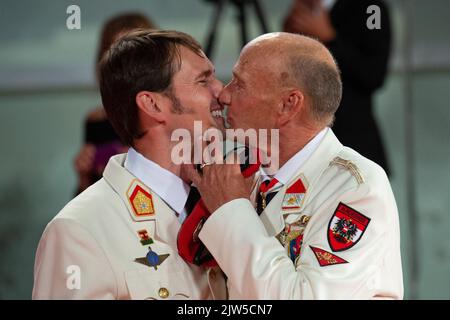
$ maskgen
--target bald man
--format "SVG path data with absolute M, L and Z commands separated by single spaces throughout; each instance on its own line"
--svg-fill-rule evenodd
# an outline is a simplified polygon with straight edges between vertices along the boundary
M 254 178 L 258 180 L 256 204 L 250 198 L 251 191 L 239 171 L 239 165 L 212 164 L 204 167 L 202 176 L 188 166 L 185 171 L 198 187 L 204 202 L 212 214 L 204 224 L 199 236 L 227 276 L 230 299 L 374 299 L 378 298 L 399 299 L 403 298 L 403 287 L 397 206 L 387 176 L 381 167 L 340 143 L 330 128 L 341 98 L 342 86 L 338 68 L 329 51 L 319 42 L 303 36 L 284 33 L 271 33 L 257 38 L 245 46 L 233 70 L 233 78 L 220 94 L 219 100 L 228 107 L 228 122 L 235 129 L 279 129 L 279 169 L 271 173 L 262 168 Z M 264 152 L 278 152 L 267 147 Z

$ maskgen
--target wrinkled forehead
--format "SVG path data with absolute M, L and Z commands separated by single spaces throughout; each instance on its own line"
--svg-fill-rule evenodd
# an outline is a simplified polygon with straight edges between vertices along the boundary
M 279 51 L 274 47 L 262 45 L 256 44 L 258 45 L 247 45 L 242 51 L 236 64 L 233 71 L 241 73 L 254 72 L 261 74 L 272 73 L 276 70 L 280 69 L 283 60 L 281 56 Z
M 256 60 L 259 58 L 265 59 L 270 57 L 271 53 L 274 53 L 273 49 L 272 51 L 273 46 L 270 46 L 270 44 L 262 41 L 254 42 L 253 41 L 249 43 L 242 49 L 240 56 L 242 60 L 246 60 L 250 59 L 252 60 Z

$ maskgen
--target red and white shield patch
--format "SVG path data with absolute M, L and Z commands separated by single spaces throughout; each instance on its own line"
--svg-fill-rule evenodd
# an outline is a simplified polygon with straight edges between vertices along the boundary
M 370 219 L 352 208 L 340 202 L 329 223 L 328 230 L 328 241 L 331 248 L 334 252 L 346 250 L 354 246 L 361 238 L 368 226 Z

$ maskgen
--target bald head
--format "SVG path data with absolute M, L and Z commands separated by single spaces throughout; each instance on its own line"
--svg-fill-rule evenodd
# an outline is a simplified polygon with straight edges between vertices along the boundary
M 243 50 L 256 50 L 263 54 L 270 53 L 281 58 L 285 58 L 293 54 L 309 56 L 327 63 L 331 66 L 337 67 L 336 66 L 334 59 L 326 47 L 318 41 L 308 37 L 296 34 L 281 32 L 276 32 L 272 33 L 268 33 L 260 36 L 251 41 L 245 46 Z
M 241 54 L 249 59 L 257 59 L 268 68 L 277 80 L 276 82 L 282 87 L 292 87 L 300 89 L 309 99 L 310 111 L 313 118 L 318 122 L 328 125 L 333 121 L 335 113 L 339 105 L 342 94 L 342 85 L 338 68 L 335 61 L 328 49 L 321 43 L 311 38 L 302 35 L 280 32 L 265 34 L 256 38 L 247 44 Z

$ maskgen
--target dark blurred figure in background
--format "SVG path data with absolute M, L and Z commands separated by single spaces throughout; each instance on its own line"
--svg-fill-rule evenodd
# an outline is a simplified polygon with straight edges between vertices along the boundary
M 314 37 L 324 43 L 332 53 L 337 62 L 342 74 L 343 88 L 343 97 L 337 112 L 333 130 L 341 142 L 382 166 L 388 174 L 390 172 L 378 127 L 373 114 L 372 99 L 373 93 L 383 85 L 387 71 L 391 39 L 391 32 L 388 9 L 383 1 L 377 0 L 294 0 L 292 7 L 284 21 L 283 28 L 286 32 L 298 33 Z M 373 4 L 380 8 L 381 29 L 368 29 L 367 21 L 371 14 L 367 13 L 367 8 Z
M 121 142 L 107 118 L 106 113 L 102 105 L 88 114 L 84 124 L 84 143 L 81 149 L 75 158 L 74 165 L 78 178 L 78 183 L 77 194 L 81 192 L 101 178 L 104 169 L 110 157 L 116 154 L 126 152 L 127 148 Z M 154 28 L 154 24 L 149 19 L 143 15 L 138 13 L 128 13 L 116 16 L 108 20 L 103 26 L 96 59 L 96 77 L 98 80 L 98 64 L 103 55 L 118 38 L 131 31 L 137 29 L 145 29 Z

